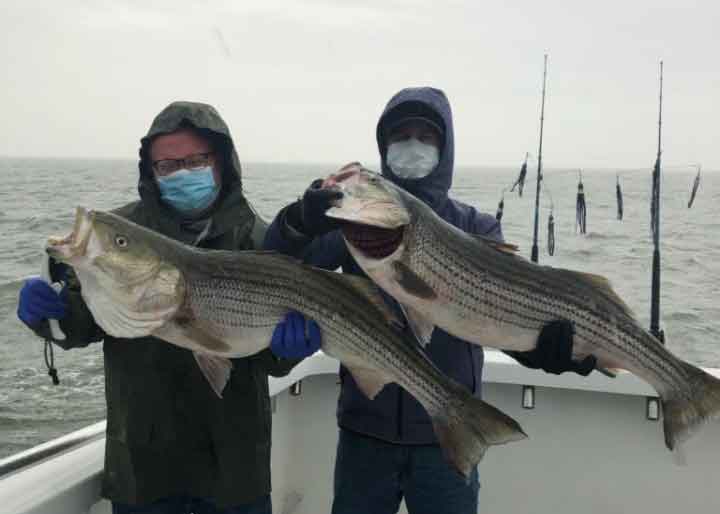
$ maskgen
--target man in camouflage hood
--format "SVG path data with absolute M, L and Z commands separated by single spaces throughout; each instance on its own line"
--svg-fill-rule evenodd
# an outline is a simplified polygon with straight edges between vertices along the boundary
M 340 433 L 335 466 L 333 514 L 394 514 L 404 498 L 409 514 L 473 514 L 477 512 L 479 484 L 477 468 L 466 481 L 448 464 L 439 446 L 428 415 L 419 403 L 398 385 L 389 383 L 372 401 L 365 396 L 345 368 L 340 369 L 342 385 L 338 402 L 337 417 Z M 502 241 L 502 230 L 495 218 L 449 196 L 454 170 L 454 132 L 450 104 L 442 90 L 429 87 L 403 89 L 390 99 L 377 124 L 376 135 L 383 176 L 418 197 L 449 223 L 466 232 Z M 324 213 L 339 193 L 320 188 L 321 180 L 315 180 L 300 199 L 281 210 L 266 234 L 265 247 L 302 258 L 306 262 L 328 269 L 342 268 L 345 273 L 364 274 L 346 248 L 336 221 L 326 217 Z M 483 350 L 436 327 L 425 350 L 430 358 L 444 373 L 480 397 Z M 572 339 L 560 329 L 567 329 L 567 324 L 554 322 L 542 330 L 536 351 L 513 354 L 522 364 L 552 372 L 574 371 L 586 374 L 593 368 L 594 360 L 581 365 L 570 361 Z M 401 315 L 396 303 L 389 299 Z
M 214 394 L 195 361 L 192 352 L 151 337 L 129 340 L 107 336 L 95 323 L 80 294 L 80 286 L 70 270 L 66 288 L 60 296 L 39 279 L 28 280 L 21 291 L 18 314 L 25 323 L 41 335 L 47 335 L 47 318 L 56 318 L 68 338 L 55 342 L 66 349 L 104 340 L 107 413 L 107 435 L 102 494 L 113 502 L 113 513 L 158 513 L 221 512 L 270 514 L 270 471 L 271 417 L 267 376 L 285 376 L 297 361 L 277 359 L 269 349 L 248 358 L 234 359 L 232 373 L 221 400 Z M 174 102 L 157 115 L 147 135 L 141 139 L 138 192 L 141 199 L 114 211 L 132 221 L 183 242 L 211 249 L 240 250 L 259 248 L 267 228 L 243 195 L 240 164 L 228 127 L 211 105 L 188 102 Z

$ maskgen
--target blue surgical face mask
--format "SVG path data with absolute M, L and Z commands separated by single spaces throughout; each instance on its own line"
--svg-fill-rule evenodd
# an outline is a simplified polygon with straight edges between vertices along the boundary
M 220 188 L 215 182 L 212 167 L 208 166 L 202 169 L 194 170 L 181 169 L 165 177 L 157 177 L 157 182 L 162 200 L 180 212 L 187 213 L 204 210 L 216 199 Z

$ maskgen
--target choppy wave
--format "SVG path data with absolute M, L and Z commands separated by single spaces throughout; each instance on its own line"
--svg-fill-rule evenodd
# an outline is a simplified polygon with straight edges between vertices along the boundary
M 5 296 L 6 293 L 11 293 L 19 291 L 24 281 L 24 278 L 20 278 L 12 280 L 5 282 L 0 282 L 0 297 Z
M 623 235 L 607 233 L 592 231 L 588 231 L 584 236 L 585 238 L 593 240 L 621 240 L 625 239 Z
M 664 316 L 665 321 L 674 322 L 680 322 L 694 324 L 694 323 L 702 321 L 702 317 L 698 314 L 693 312 L 683 311 L 674 311 Z

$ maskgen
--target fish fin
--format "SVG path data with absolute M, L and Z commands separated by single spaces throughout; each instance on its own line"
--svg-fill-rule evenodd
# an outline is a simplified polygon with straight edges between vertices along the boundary
M 340 279 L 348 284 L 354 289 L 359 292 L 374 305 L 376 306 L 383 315 L 387 323 L 400 328 L 403 326 L 402 321 L 385 300 L 382 294 L 382 290 L 370 280 L 364 277 L 345 274 L 340 274 L 333 272 L 326 273 L 333 273 L 336 279 Z
M 503 444 L 528 438 L 516 421 L 496 408 L 480 399 L 472 396 L 468 390 L 453 381 L 450 386 L 454 393 L 445 411 L 436 412 L 431 415 L 433 428 L 446 457 L 467 478 L 481 459 L 489 446 Z
M 432 322 L 431 322 L 417 310 L 407 305 L 401 304 L 404 314 L 413 333 L 423 347 L 430 343 L 435 326 Z
M 437 298 L 437 295 L 430 285 L 429 285 L 418 275 L 402 262 L 396 261 L 393 264 L 395 272 L 395 277 L 400 286 L 408 293 L 419 298 L 430 300 Z
M 634 317 L 634 314 L 632 310 L 620 296 L 614 291 L 610 282 L 606 277 L 595 274 L 568 270 L 564 270 L 573 275 L 577 278 L 601 290 L 609 299 L 617 304 L 630 316 Z
M 192 247 L 182 248 L 183 264 L 182 272 L 189 277 L 201 279 L 209 277 L 232 277 L 239 273 L 245 273 L 251 267 L 263 268 L 269 265 L 288 266 L 296 266 L 302 264 L 301 260 L 293 256 L 285 255 L 273 250 L 245 250 L 241 252 L 226 250 L 220 250 Z
M 369 368 L 359 367 L 347 367 L 358 387 L 370 400 L 374 399 L 389 381 L 382 376 L 379 372 Z
M 228 381 L 229 381 L 232 368 L 232 361 L 226 358 L 198 352 L 192 352 L 202 372 L 213 390 L 219 398 L 222 398 L 222 393 Z
M 467 234 L 472 238 L 484 244 L 488 245 L 501 252 L 513 255 L 519 251 L 519 247 L 515 244 L 507 243 L 495 240 L 482 235 L 476 234 Z
M 196 321 L 191 321 L 188 323 L 178 323 L 178 327 L 186 337 L 190 339 L 197 344 L 204 347 L 209 351 L 218 352 L 227 352 L 232 348 L 228 344 L 206 328 L 202 326 Z
M 689 391 L 677 391 L 669 395 L 661 394 L 665 438 L 665 442 L 668 449 L 673 450 L 680 444 L 686 440 L 705 422 L 720 417 L 720 379 L 719 379 L 688 363 L 683 363 L 688 379 Z

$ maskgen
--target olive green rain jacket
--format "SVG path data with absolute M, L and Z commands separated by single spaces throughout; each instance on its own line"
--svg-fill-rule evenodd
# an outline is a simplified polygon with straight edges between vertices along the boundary
M 60 343 L 64 348 L 81 347 L 103 339 L 107 412 L 107 437 L 102 494 L 112 501 L 141 505 L 176 493 L 210 498 L 222 507 L 248 503 L 270 492 L 271 413 L 267 375 L 283 376 L 298 362 L 279 360 L 268 350 L 247 358 L 234 359 L 232 374 L 221 399 L 215 395 L 199 368 L 191 352 L 154 338 L 122 339 L 105 335 L 96 324 L 81 297 L 77 281 L 71 278 L 68 283 L 69 315 L 59 323 L 68 338 Z M 197 103 L 174 102 L 156 117 L 146 137 L 141 140 L 139 190 L 140 200 L 114 211 L 139 224 L 186 243 L 214 249 L 240 250 L 260 248 L 266 225 L 249 205 L 242 192 L 240 165 L 228 128 L 212 106 Z M 153 137 L 172 132 L 185 125 L 192 125 L 212 141 L 216 154 L 223 162 L 222 190 L 203 219 L 187 220 L 160 201 L 149 158 L 149 147 Z

